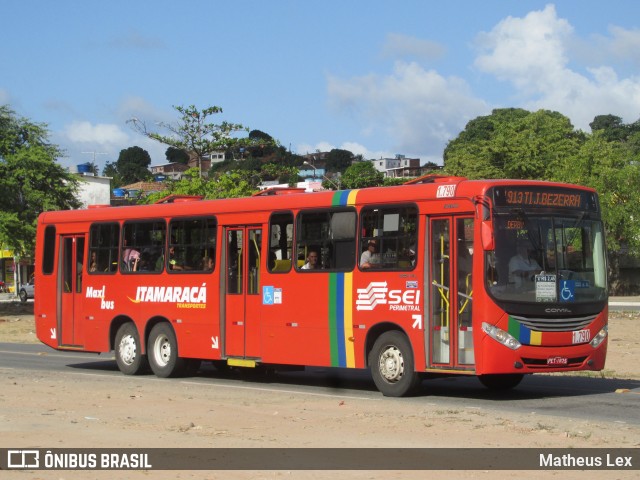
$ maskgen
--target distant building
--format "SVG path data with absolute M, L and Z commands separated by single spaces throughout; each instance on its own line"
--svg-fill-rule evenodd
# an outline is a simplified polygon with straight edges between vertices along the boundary
M 317 168 L 315 169 L 311 168 L 306 169 L 299 169 L 298 175 L 306 180 L 322 179 L 326 173 L 324 168 Z
M 398 154 L 393 158 L 383 158 L 376 160 L 371 160 L 375 169 L 385 174 L 386 177 L 416 177 L 421 175 L 420 159 L 416 158 L 407 158 L 403 155 Z
M 179 180 L 182 176 L 183 173 L 191 167 L 187 165 L 175 162 L 171 162 L 163 164 L 152 166 L 150 168 L 152 174 L 157 178 L 163 176 L 162 180 L 166 179 L 175 180 Z
M 112 195 L 110 205 L 117 206 L 134 204 L 137 198 L 147 195 L 147 194 L 159 191 L 163 191 L 167 188 L 165 184 L 161 182 L 137 182 L 123 186 L 118 189 L 122 195 Z
M 111 177 L 104 177 L 95 175 L 92 173 L 82 172 L 84 173 L 77 173 L 80 178 L 79 187 L 77 195 L 77 199 L 82 203 L 82 208 L 88 208 L 89 205 L 110 205 L 111 189 L 110 185 Z
M 211 167 L 215 163 L 219 163 L 225 161 L 226 157 L 226 153 L 221 151 L 219 152 L 213 152 L 204 156 L 198 160 L 198 156 L 192 152 L 189 153 L 188 168 L 199 168 L 202 176 L 206 178 Z
M 308 162 L 317 168 L 320 167 L 324 167 L 326 162 L 326 158 L 329 152 L 317 152 L 315 153 L 308 153 L 302 156 L 303 160 Z

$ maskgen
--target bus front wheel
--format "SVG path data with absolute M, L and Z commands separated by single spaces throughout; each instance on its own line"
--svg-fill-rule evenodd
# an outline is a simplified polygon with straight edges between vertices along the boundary
M 136 375 L 144 372 L 148 367 L 147 357 L 140 352 L 142 352 L 140 340 L 138 332 L 134 324 L 130 323 L 125 323 L 119 327 L 116 334 L 115 341 L 115 354 L 117 366 L 121 372 L 127 375 Z
M 369 364 L 373 379 L 378 389 L 384 396 L 399 397 L 411 394 L 420 381 L 420 376 L 414 369 L 414 361 L 412 349 L 406 336 L 398 331 L 389 331 L 382 334 L 376 341 L 369 355 Z
M 523 374 L 488 374 L 486 375 L 481 375 L 478 377 L 481 383 L 490 390 L 499 391 L 509 390 L 516 387 L 520 383 L 524 376 Z
M 156 376 L 164 378 L 180 376 L 184 375 L 187 367 L 187 360 L 178 357 L 178 347 L 176 337 L 174 332 L 170 325 L 166 323 L 159 323 L 153 327 L 149 335 L 147 351 L 149 359 L 149 363 L 153 372 Z

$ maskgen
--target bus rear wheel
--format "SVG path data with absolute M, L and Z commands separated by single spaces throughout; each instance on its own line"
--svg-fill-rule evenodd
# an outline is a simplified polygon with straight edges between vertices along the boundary
M 481 383 L 490 390 L 500 391 L 508 390 L 516 387 L 525 376 L 522 374 L 490 374 L 486 375 L 481 375 L 478 377 Z
M 166 323 L 159 323 L 152 328 L 149 336 L 147 350 L 150 365 L 151 369 L 156 376 L 164 378 L 181 376 L 185 374 L 188 364 L 187 360 L 178 356 L 178 347 L 175 334 L 171 326 Z
M 116 334 L 115 341 L 115 354 L 117 366 L 121 372 L 127 375 L 135 375 L 143 373 L 147 370 L 148 364 L 147 357 L 140 352 L 142 352 L 140 340 L 138 332 L 134 324 L 130 323 L 125 323 L 119 327 Z
M 407 395 L 414 391 L 420 380 L 420 376 L 414 369 L 414 361 L 412 349 L 406 336 L 398 331 L 389 331 L 381 335 L 376 341 L 369 355 L 369 364 L 373 379 L 378 389 L 384 396 L 399 397 Z

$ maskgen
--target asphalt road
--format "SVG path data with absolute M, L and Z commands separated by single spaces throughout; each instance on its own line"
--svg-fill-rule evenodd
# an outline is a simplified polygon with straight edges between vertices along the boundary
M 449 408 L 468 408 L 477 407 L 528 415 L 534 413 L 555 416 L 634 425 L 640 425 L 640 381 L 630 380 L 611 380 L 578 376 L 558 376 L 534 375 L 526 377 L 516 389 L 508 392 L 495 393 L 486 389 L 473 377 L 452 377 L 425 380 L 416 396 L 396 401 L 421 403 L 427 402 Z M 256 371 L 218 371 L 210 364 L 205 362 L 197 375 L 188 379 L 172 379 L 168 381 L 167 389 L 173 381 L 178 389 L 181 381 L 195 382 L 232 388 L 279 391 L 301 396 L 310 395 L 334 396 L 338 399 L 347 397 L 366 398 L 380 398 L 381 394 L 376 390 L 368 371 L 321 368 L 308 368 L 303 371 L 278 373 L 272 376 Z M 103 375 L 106 382 L 114 380 L 114 389 L 121 374 L 118 370 L 112 354 L 92 354 L 81 352 L 60 352 L 38 344 L 0 343 L 0 369 L 11 369 L 17 371 L 63 372 L 77 375 L 80 383 L 85 373 Z M 150 375 L 140 380 L 156 378 Z

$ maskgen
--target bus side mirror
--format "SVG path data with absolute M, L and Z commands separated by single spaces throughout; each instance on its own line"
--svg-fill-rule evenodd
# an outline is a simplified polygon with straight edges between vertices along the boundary
M 490 251 L 495 249 L 493 230 L 493 226 L 491 221 L 484 220 L 481 224 L 481 236 L 483 249 L 486 251 Z

